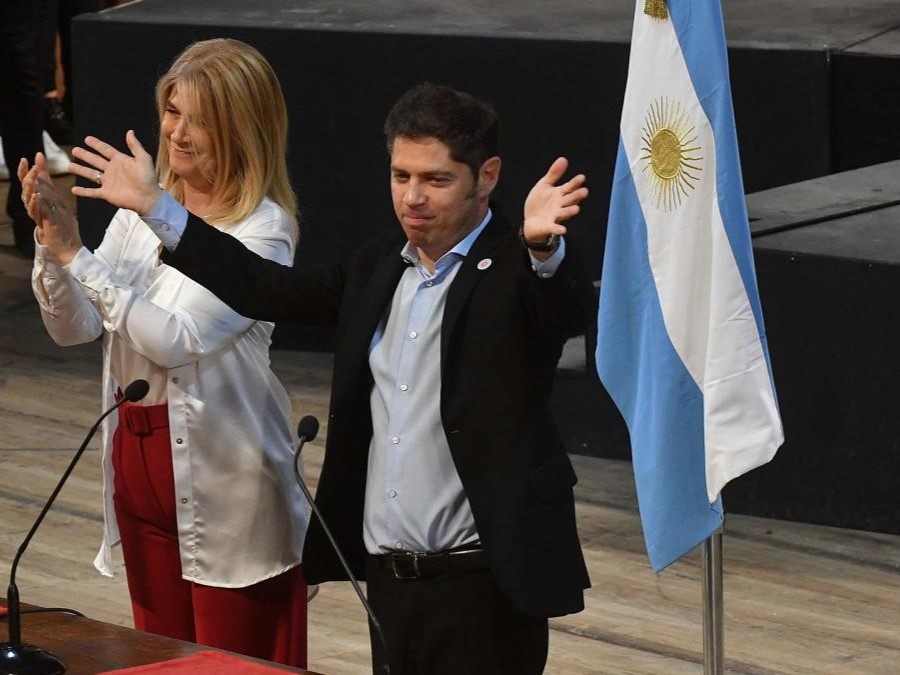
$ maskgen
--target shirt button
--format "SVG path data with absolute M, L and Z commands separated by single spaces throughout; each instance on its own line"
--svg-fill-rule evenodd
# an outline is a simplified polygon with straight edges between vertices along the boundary
M 165 231 L 169 231 L 170 229 L 169 225 L 165 224 L 162 225 L 162 230 Z
M 186 504 L 188 503 L 188 499 L 183 497 L 182 499 L 181 497 L 181 502 L 182 504 Z
M 183 439 L 179 437 L 179 438 L 176 439 L 176 444 L 183 444 Z
M 391 442 L 394 444 L 399 444 L 400 440 L 399 437 L 395 436 L 391 438 Z
M 551 277 L 550 273 L 544 272 L 540 274 L 541 277 L 546 279 L 547 278 Z
M 397 495 L 397 494 L 396 490 L 392 489 L 391 488 L 388 492 L 388 496 L 391 498 L 395 498 Z
M 401 541 L 397 541 L 395 545 L 396 547 L 396 549 L 404 549 L 403 544 Z
M 87 278 L 87 276 L 86 275 L 82 275 L 79 277 L 81 282 L 86 282 Z
M 406 391 L 409 389 L 409 385 L 407 384 L 401 384 L 400 386 L 400 390 L 405 392 Z
M 173 377 L 172 380 L 173 383 L 176 384 L 179 382 L 179 378 L 177 377 Z
M 409 336 L 411 339 L 415 339 L 418 337 L 418 333 L 415 331 L 411 331 L 413 332 L 410 332 Z
M 428 287 L 432 287 L 434 283 L 432 280 L 428 280 L 425 285 Z

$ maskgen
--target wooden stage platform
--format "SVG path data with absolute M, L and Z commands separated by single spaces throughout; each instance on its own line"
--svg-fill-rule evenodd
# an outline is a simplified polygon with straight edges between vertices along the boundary
M 741 516 L 728 516 L 725 533 L 725 650 L 727 671 L 733 673 L 893 673 L 900 669 L 900 537 Z M 658 576 L 652 573 L 646 558 L 636 507 L 630 464 L 619 461 L 575 456 L 579 526 L 592 581 L 583 613 L 552 620 L 548 673 L 702 673 L 700 559 L 697 551 Z M 100 344 L 62 349 L 45 335 L 30 288 L 30 263 L 13 253 L 9 223 L 0 218 L 0 402 L 0 586 L 5 585 L 13 554 L 99 410 Z M 112 580 L 101 577 L 90 565 L 100 540 L 100 470 L 97 438 L 81 461 L 22 561 L 17 578 L 23 603 L 74 607 L 94 619 L 129 626 L 131 618 L 123 573 Z M 310 607 L 309 668 L 325 673 L 370 673 L 365 615 L 348 583 L 326 584 Z M 272 352 L 274 366 L 291 394 L 295 419 L 311 413 L 326 421 L 331 356 L 317 353 Z M 314 488 L 321 462 L 325 431 L 305 450 L 306 468 Z M 5 203 L 5 183 L 0 183 L 0 203 Z

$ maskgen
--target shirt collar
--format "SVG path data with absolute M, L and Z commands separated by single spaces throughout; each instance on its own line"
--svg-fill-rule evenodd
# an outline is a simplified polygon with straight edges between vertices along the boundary
M 479 225 L 475 228 L 451 249 L 435 262 L 435 269 L 439 270 L 452 261 L 456 259 L 461 259 L 467 256 L 475 241 L 484 229 L 492 216 L 492 212 L 489 208 L 485 216 Z M 420 262 L 417 250 L 408 240 L 401 251 L 401 255 L 405 261 L 418 267 L 420 266 Z

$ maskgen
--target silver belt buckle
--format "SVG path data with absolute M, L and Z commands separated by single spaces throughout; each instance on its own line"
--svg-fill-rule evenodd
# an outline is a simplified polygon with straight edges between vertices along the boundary
M 419 566 L 419 555 L 414 552 L 404 552 L 400 553 L 391 553 L 391 565 L 395 578 L 399 580 L 415 580 L 421 577 Z

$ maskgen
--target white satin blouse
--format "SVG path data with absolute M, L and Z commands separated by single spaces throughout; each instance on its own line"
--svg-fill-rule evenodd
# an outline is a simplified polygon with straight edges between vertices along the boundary
M 115 215 L 99 248 L 93 254 L 83 248 L 65 269 L 47 257 L 46 247 L 37 246 L 32 284 L 47 331 L 59 345 L 80 344 L 103 336 L 103 408 L 112 406 L 116 389 L 140 377 L 152 386 L 143 404 L 168 403 L 182 574 L 185 579 L 209 586 L 244 587 L 279 574 L 299 564 L 310 512 L 293 477 L 294 436 L 288 395 L 270 368 L 268 351 L 273 324 L 246 319 L 175 269 L 159 263 L 159 240 L 136 213 L 120 209 Z M 266 198 L 252 214 L 238 224 L 222 228 L 258 254 L 290 266 L 296 237 L 290 217 L 272 201 Z M 103 425 L 103 488 L 104 538 L 94 564 L 101 573 L 112 576 L 111 547 L 120 541 L 113 505 L 112 434 L 118 421 L 113 413 Z

